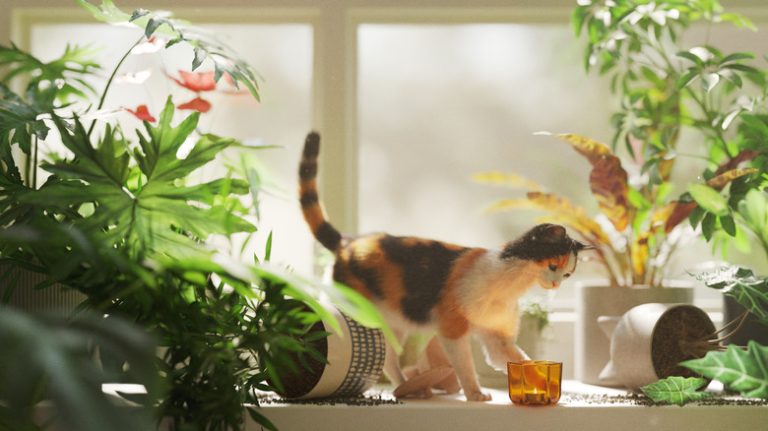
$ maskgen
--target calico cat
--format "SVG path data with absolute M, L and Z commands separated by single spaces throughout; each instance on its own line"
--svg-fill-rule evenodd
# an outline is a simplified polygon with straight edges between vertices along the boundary
M 435 331 L 457 375 L 468 401 L 487 401 L 491 396 L 482 392 L 476 376 L 469 339 L 471 332 L 484 344 L 487 363 L 498 369 L 505 369 L 507 361 L 528 359 L 527 355 L 515 345 L 519 320 L 517 301 L 536 282 L 546 289 L 555 289 L 575 271 L 578 252 L 586 248 L 584 244 L 570 238 L 562 226 L 541 223 L 499 250 L 465 247 L 427 239 L 379 234 L 345 237 L 328 222 L 320 205 L 316 182 L 320 137 L 314 131 L 307 136 L 299 169 L 300 185 L 300 201 L 304 217 L 316 239 L 337 257 L 332 271 L 334 279 L 355 289 L 374 303 L 400 341 L 411 331 Z M 384 372 L 394 385 L 399 385 L 405 380 L 394 351 L 388 344 Z

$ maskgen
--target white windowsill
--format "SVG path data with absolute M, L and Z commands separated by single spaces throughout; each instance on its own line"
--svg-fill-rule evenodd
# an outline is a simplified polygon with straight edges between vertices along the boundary
M 718 406 L 689 404 L 683 407 L 671 406 L 639 406 L 628 403 L 600 404 L 588 403 L 579 399 L 578 394 L 626 395 L 625 391 L 585 385 L 575 381 L 565 381 L 563 387 L 564 394 L 558 405 L 543 407 L 519 407 L 512 405 L 505 390 L 489 389 L 493 397 L 492 401 L 484 403 L 466 403 L 462 395 L 440 395 L 428 400 L 409 400 L 397 405 L 366 406 L 295 404 L 263 404 L 260 411 L 281 430 L 331 430 L 335 431 L 356 430 L 394 430 L 398 431 L 449 430 L 570 430 L 620 430 L 624 431 L 671 430 L 695 430 L 700 431 L 734 429 L 764 429 L 768 421 L 768 406 Z M 249 423 L 248 430 L 260 430 L 258 425 Z M 386 398 L 390 392 L 385 391 L 381 395 Z

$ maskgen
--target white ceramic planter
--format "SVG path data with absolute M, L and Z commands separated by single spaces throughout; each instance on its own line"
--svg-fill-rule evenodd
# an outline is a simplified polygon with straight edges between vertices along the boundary
M 618 382 L 598 378 L 600 374 L 610 359 L 610 343 L 608 339 L 600 328 L 597 321 L 599 316 L 620 316 L 635 306 L 647 303 L 664 303 L 668 304 L 693 302 L 693 288 L 687 283 L 669 283 L 669 287 L 659 288 L 639 287 L 623 288 L 595 285 L 578 285 L 577 319 L 574 336 L 575 340 L 575 375 L 576 379 L 588 384 L 611 386 L 619 385 Z
M 366 328 L 333 307 L 329 307 L 341 326 L 343 332 L 339 335 L 323 322 L 318 322 L 316 329 L 323 330 L 332 333 L 326 338 L 319 340 L 321 353 L 325 352 L 328 363 L 323 365 L 311 359 L 307 360 L 319 368 L 318 372 L 313 375 L 301 367 L 299 376 L 283 376 L 283 383 L 286 387 L 286 393 L 282 394 L 287 397 L 300 399 L 334 397 L 344 397 L 360 395 L 378 381 L 382 375 L 386 349 L 383 334 L 379 329 Z
M 670 367 L 668 363 L 677 364 L 683 360 L 693 359 L 681 346 L 688 340 L 682 339 L 687 336 L 693 339 L 715 333 L 715 327 L 705 311 L 693 306 L 685 304 L 668 304 L 650 303 L 636 306 L 621 316 L 603 316 L 599 318 L 599 324 L 610 342 L 610 355 L 611 359 L 602 371 L 599 377 L 601 381 L 614 382 L 630 389 L 636 389 L 671 375 L 680 375 L 687 377 L 693 374 L 690 370 L 684 369 L 678 366 Z M 668 329 L 680 327 L 682 336 Z M 681 320 L 684 316 L 687 322 L 694 322 L 684 326 Z M 665 324 L 667 329 L 666 334 L 664 328 Z

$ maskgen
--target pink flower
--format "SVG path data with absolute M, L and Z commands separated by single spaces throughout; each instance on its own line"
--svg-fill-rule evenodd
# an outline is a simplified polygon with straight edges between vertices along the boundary
M 211 103 L 197 96 L 196 98 L 177 106 L 178 109 L 183 110 L 194 110 L 199 112 L 204 113 L 208 112 L 211 108 Z
M 169 76 L 174 81 L 181 86 L 195 92 L 211 91 L 216 89 L 216 83 L 214 79 L 214 71 L 204 72 L 190 72 L 179 70 L 180 80 L 176 78 Z
M 130 113 L 140 120 L 145 121 L 152 122 L 156 122 L 156 120 L 149 112 L 147 105 L 143 104 L 138 106 L 134 111 L 128 108 L 122 108 L 126 111 Z

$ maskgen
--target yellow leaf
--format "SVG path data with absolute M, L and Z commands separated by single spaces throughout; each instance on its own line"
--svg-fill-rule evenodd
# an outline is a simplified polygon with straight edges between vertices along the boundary
M 613 156 L 611 149 L 607 146 L 593 139 L 574 134 L 557 134 L 556 136 L 567 141 L 575 150 L 584 156 L 594 165 L 595 162 L 605 156 Z
M 586 157 L 592 166 L 590 174 L 590 188 L 598 203 L 600 209 L 608 218 L 618 231 L 624 231 L 629 224 L 631 208 L 628 199 L 627 173 L 623 168 L 619 159 L 614 155 L 609 147 L 593 139 L 574 134 L 557 134 L 556 136 L 566 141 L 579 153 Z
M 644 279 L 647 267 L 647 262 L 649 255 L 649 251 L 648 242 L 649 234 L 646 232 L 637 237 L 630 245 L 630 251 L 632 260 L 633 278 L 636 281 L 641 281 Z
M 722 173 L 712 178 L 706 182 L 707 185 L 717 190 L 721 190 L 726 185 L 730 182 L 738 178 L 758 172 L 760 171 L 755 168 L 744 168 L 740 169 L 732 169 Z
M 473 175 L 472 179 L 477 182 L 495 185 L 538 191 L 542 190 L 542 187 L 534 181 L 519 175 L 511 173 L 507 173 L 496 171 L 491 171 L 487 172 L 480 172 Z
M 582 207 L 577 206 L 565 198 L 557 196 L 553 194 L 536 192 L 529 192 L 527 195 L 529 200 L 535 204 L 537 208 L 549 211 L 557 216 L 563 223 L 571 226 L 587 238 L 592 238 L 602 244 L 607 244 L 610 242 L 607 236 L 598 223 L 591 218 Z

